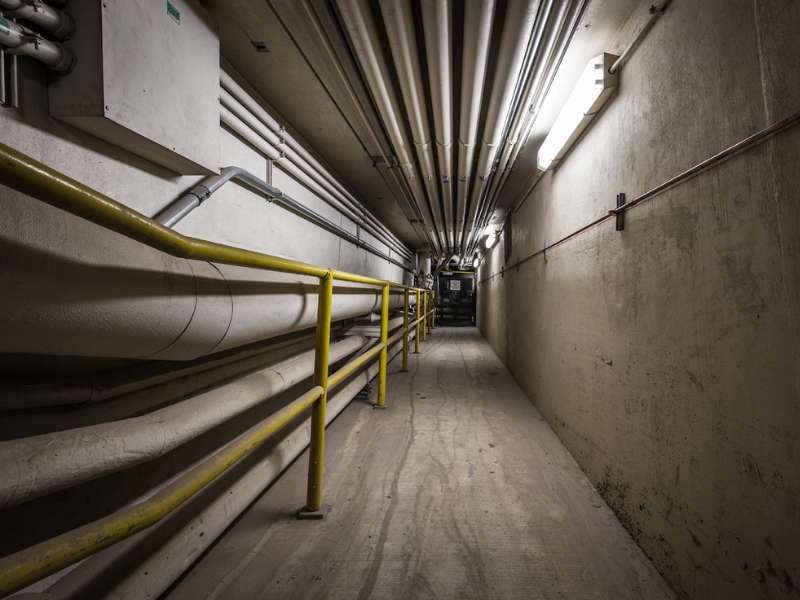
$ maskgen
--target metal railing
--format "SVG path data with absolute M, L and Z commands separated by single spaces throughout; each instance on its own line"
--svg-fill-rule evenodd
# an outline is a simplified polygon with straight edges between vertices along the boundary
M 0 596 L 8 595 L 157 523 L 263 444 L 297 421 L 298 417 L 311 407 L 311 427 L 308 480 L 306 504 L 298 516 L 309 518 L 321 518 L 325 437 L 325 411 L 329 392 L 379 356 L 379 383 L 376 407 L 386 407 L 387 350 L 402 337 L 402 370 L 408 369 L 409 331 L 415 329 L 415 352 L 435 323 L 435 309 L 428 310 L 428 303 L 435 301 L 432 291 L 305 263 L 185 236 L 174 231 L 6 145 L 0 143 L 0 183 L 48 204 L 176 257 L 208 261 L 319 278 L 314 376 L 312 389 L 194 467 L 144 501 L 118 511 L 103 518 L 0 559 Z M 333 283 L 337 280 L 381 288 L 380 342 L 330 375 L 328 366 L 332 313 Z M 403 326 L 401 331 L 389 338 L 389 297 L 391 290 L 400 290 L 403 295 Z M 413 291 L 416 298 L 416 313 L 414 321 L 409 323 L 410 295 Z

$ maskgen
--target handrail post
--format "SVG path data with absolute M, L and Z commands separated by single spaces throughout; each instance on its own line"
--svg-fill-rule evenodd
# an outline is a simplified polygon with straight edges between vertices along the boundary
M 402 359 L 402 371 L 408 371 L 408 349 L 409 351 L 408 335 L 409 331 L 408 324 L 409 294 L 407 287 L 404 291 L 403 320 L 403 336 Z
M 381 349 L 379 361 L 379 385 L 377 403 L 374 408 L 385 408 L 387 376 L 388 335 L 389 293 L 390 289 L 388 284 L 382 287 L 381 316 L 381 320 L 380 337 Z
M 418 354 L 420 351 L 420 337 L 421 333 L 420 330 L 421 308 L 421 300 L 420 291 L 418 287 L 415 291 L 416 301 L 416 308 L 415 331 L 415 354 Z
M 329 271 L 320 280 L 316 334 L 314 384 L 323 388 L 323 394 L 312 404 L 311 427 L 311 436 L 309 452 L 309 462 L 306 505 L 298 514 L 299 519 L 321 519 L 324 515 L 321 509 L 323 487 L 326 413 L 331 322 L 333 293 L 333 273 Z
M 436 295 L 435 290 L 431 292 L 432 297 L 433 313 L 432 311 L 431 318 L 431 329 L 435 328 L 436 308 Z
M 423 325 L 422 342 L 427 341 L 428 329 L 427 327 L 428 323 L 428 292 L 426 289 L 423 294 Z

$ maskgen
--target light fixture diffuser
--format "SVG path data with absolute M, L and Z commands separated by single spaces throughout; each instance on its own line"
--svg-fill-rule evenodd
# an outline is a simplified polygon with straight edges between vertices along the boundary
M 609 69 L 618 57 L 604 52 L 590 60 L 573 90 L 558 115 L 550 131 L 539 149 L 537 157 L 537 165 L 540 170 L 545 171 L 559 162 L 567 153 L 571 146 L 588 126 L 610 97 L 617 86 L 618 74 L 609 73 Z

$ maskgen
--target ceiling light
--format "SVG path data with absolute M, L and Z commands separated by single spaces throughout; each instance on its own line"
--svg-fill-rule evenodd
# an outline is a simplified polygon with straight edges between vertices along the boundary
M 538 151 L 537 165 L 540 170 L 545 171 L 563 158 L 575 141 L 588 126 L 610 97 L 617 85 L 618 75 L 609 73 L 609 69 L 617 57 L 606 52 L 589 61 L 578 82 L 557 117 L 550 131 Z

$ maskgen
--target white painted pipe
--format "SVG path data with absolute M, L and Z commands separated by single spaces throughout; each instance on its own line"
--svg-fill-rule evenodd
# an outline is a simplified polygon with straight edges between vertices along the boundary
M 398 165 L 404 176 L 417 207 L 425 222 L 425 228 L 435 245 L 434 250 L 441 252 L 441 242 L 438 231 L 433 227 L 434 221 L 433 207 L 428 203 L 426 212 L 421 209 L 423 199 L 427 198 L 413 161 L 401 118 L 403 112 L 387 78 L 390 71 L 383 54 L 380 50 L 381 44 L 370 11 L 369 3 L 364 0 L 336 0 L 336 5 L 340 13 L 352 46 L 395 152 Z
M 208 487 L 177 511 L 154 526 L 89 558 L 75 567 L 55 575 L 46 590 L 50 600 L 82 600 L 86 598 L 113 598 L 117 600 L 158 599 L 226 531 L 232 521 L 241 515 L 281 474 L 307 448 L 310 437 L 310 419 L 306 419 L 249 469 Z M 377 374 L 378 366 L 374 364 L 368 369 L 355 376 L 353 380 L 329 398 L 327 404 L 326 423 L 330 424 L 349 404 L 358 392 Z M 399 343 L 390 348 L 390 360 L 395 357 L 401 347 Z M 304 490 L 298 490 L 298 508 L 302 503 Z
M 401 240 L 364 207 L 356 199 L 341 183 L 338 179 L 334 176 L 301 144 L 285 131 L 284 127 L 275 119 L 256 101 L 229 75 L 221 70 L 220 75 L 221 85 L 235 98 L 263 123 L 270 130 L 281 137 L 292 150 L 314 170 L 329 182 L 350 203 L 352 208 L 391 239 L 401 255 L 410 255 L 410 251 Z
M 73 33 L 75 28 L 74 21 L 70 15 L 55 9 L 40 0 L 0 0 L 0 8 L 4 11 L 6 16 L 27 21 L 32 25 L 48 33 L 57 39 L 65 39 Z
M 445 229 L 448 247 L 455 247 L 453 216 L 452 169 L 452 77 L 451 73 L 452 55 L 452 8 L 449 0 L 430 0 L 421 4 L 423 25 L 429 81 L 439 173 L 440 190 L 444 212 Z
M 220 115 L 221 121 L 257 148 L 280 168 L 291 175 L 302 184 L 306 186 L 328 204 L 354 222 L 361 224 L 367 232 L 374 236 L 378 241 L 399 254 L 405 247 L 395 245 L 373 227 L 365 223 L 362 218 L 339 199 L 334 196 L 329 188 L 324 187 L 317 177 L 311 177 L 307 165 L 305 171 L 298 161 L 292 161 L 290 157 L 285 155 L 280 147 L 280 140 L 260 123 L 260 121 L 231 96 L 223 91 L 221 99 Z
M 0 461 L 5 473 L 0 480 L 0 508 L 5 508 L 156 459 L 230 419 L 237 416 L 308 378 L 313 374 L 315 353 L 313 349 L 209 390 L 183 401 L 143 415 L 91 426 L 0 442 Z M 334 363 L 357 351 L 367 343 L 367 337 L 353 336 L 331 345 L 329 362 Z
M 7 53 L 28 56 L 42 63 L 52 70 L 58 72 L 68 72 L 74 64 L 75 58 L 71 51 L 59 43 L 48 40 L 28 29 L 12 21 L 0 16 L 0 46 L 5 47 Z
M 510 0 L 506 8 L 499 52 L 482 137 L 482 141 L 478 158 L 475 182 L 471 189 L 465 234 L 469 235 L 473 230 L 479 206 L 487 181 L 492 171 L 497 150 L 502 141 L 503 131 L 510 112 L 515 91 L 521 74 L 523 63 L 535 22 L 540 0 Z M 461 250 L 467 250 L 465 242 Z
M 427 114 L 427 109 L 411 3 L 404 0 L 380 0 L 379 5 L 399 83 L 406 115 L 409 123 L 416 155 L 418 159 L 426 192 L 432 208 L 433 222 L 442 246 L 442 239 L 446 240 L 447 234 L 441 211 L 441 202 L 434 164 L 433 145 Z
M 455 209 L 456 219 L 456 245 L 460 248 L 465 223 L 468 193 L 472 178 L 472 168 L 479 123 L 495 8 L 495 0 L 476 0 L 464 3 L 464 23 L 460 99 L 460 111 L 456 197 Z
M 0 296 L 0 311 L 4 316 L 4 327 L 0 342 L 0 352 L 179 360 L 187 360 L 315 326 L 318 282 L 315 278 L 175 258 L 38 202 L 20 197 L 18 201 L 0 203 L 0 249 L 3 255 L 3 292 Z M 359 293 L 335 294 L 333 302 L 334 321 L 363 315 L 380 308 L 380 294 L 373 289 L 337 281 L 336 288 L 359 288 Z M 400 303 L 399 295 L 390 296 L 392 307 Z

